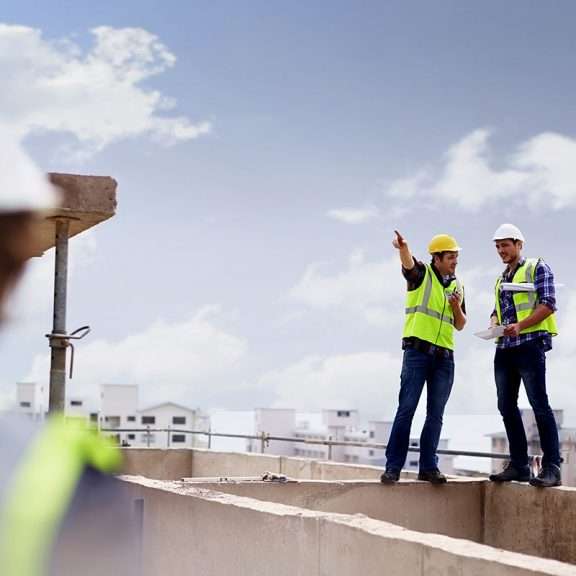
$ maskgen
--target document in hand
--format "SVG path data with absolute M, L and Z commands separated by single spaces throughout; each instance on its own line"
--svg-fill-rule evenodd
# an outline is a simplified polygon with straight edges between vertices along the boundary
M 478 332 L 474 333 L 474 335 L 482 339 L 489 340 L 503 336 L 504 332 L 504 326 L 498 325 L 500 326 L 495 326 L 485 330 Z
M 501 286 L 501 290 L 505 291 L 520 292 L 534 292 L 536 291 L 534 283 L 520 283 L 506 282 L 502 282 L 500 286 Z

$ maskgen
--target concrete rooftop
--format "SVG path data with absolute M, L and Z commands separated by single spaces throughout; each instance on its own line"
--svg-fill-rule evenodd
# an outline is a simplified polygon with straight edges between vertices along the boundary
M 407 474 L 398 485 L 386 486 L 379 483 L 380 468 L 256 454 L 243 454 L 193 450 L 125 449 L 124 479 L 132 495 L 143 502 L 143 543 L 145 574 L 175 574 L 191 572 L 203 574 L 334 576 L 347 575 L 438 575 L 463 576 L 576 575 L 576 488 L 559 488 L 542 490 L 519 484 L 497 485 L 481 479 L 457 478 L 440 487 L 417 481 Z M 265 471 L 289 477 L 285 483 L 260 480 Z

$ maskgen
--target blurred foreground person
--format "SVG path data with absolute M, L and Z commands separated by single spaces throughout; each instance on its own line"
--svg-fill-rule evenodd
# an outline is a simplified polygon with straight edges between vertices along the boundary
M 62 414 L 39 423 L 13 416 L 0 416 L 0 576 L 36 576 L 55 575 L 138 574 L 136 529 L 133 521 L 130 500 L 122 491 L 121 482 L 109 474 L 120 467 L 120 455 L 117 449 L 82 422 L 67 421 Z M 58 194 L 14 141 L 10 140 L 0 126 L 0 323 L 4 317 L 8 297 L 17 284 L 25 266 L 33 239 L 35 221 L 58 206 Z

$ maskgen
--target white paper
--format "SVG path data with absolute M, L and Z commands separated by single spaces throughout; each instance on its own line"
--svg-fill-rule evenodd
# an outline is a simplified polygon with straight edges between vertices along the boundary
M 504 282 L 500 284 L 501 290 L 505 291 L 520 292 L 536 292 L 535 285 L 532 283 L 520 283 Z
M 496 338 L 502 337 L 504 333 L 504 326 L 499 325 L 479 332 L 474 333 L 474 335 L 482 339 L 489 340 Z
M 505 291 L 520 292 L 534 292 L 536 291 L 534 283 L 514 283 L 510 282 L 510 283 L 503 282 L 500 286 L 501 286 L 501 290 Z M 560 283 L 554 283 L 555 289 L 564 287 L 564 284 Z

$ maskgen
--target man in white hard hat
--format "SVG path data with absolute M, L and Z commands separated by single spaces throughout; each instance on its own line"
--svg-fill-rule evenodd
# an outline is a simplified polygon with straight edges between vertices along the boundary
M 526 482 L 539 487 L 550 487 L 561 485 L 560 458 L 557 426 L 547 397 L 545 376 L 546 354 L 552 347 L 552 337 L 558 334 L 555 317 L 556 305 L 554 278 L 551 268 L 540 258 L 526 258 L 522 256 L 524 237 L 516 225 L 505 223 L 496 230 L 493 238 L 497 252 L 506 267 L 495 286 L 495 308 L 491 317 L 491 325 L 504 325 L 504 335 L 498 339 L 494 362 L 494 369 L 498 400 L 498 407 L 503 419 L 509 443 L 510 461 L 502 472 L 490 475 L 490 480 L 497 482 L 517 481 Z M 527 439 L 517 401 L 521 380 L 536 419 L 543 454 L 542 467 L 537 477 L 531 478 L 528 457 Z M 512 290 L 504 283 L 525 284 L 528 290 L 518 291 Z
M 454 375 L 453 351 L 454 347 L 453 329 L 461 330 L 466 322 L 463 289 L 455 274 L 460 248 L 454 238 L 446 234 L 434 236 L 427 247 L 432 259 L 428 265 L 413 258 L 407 243 L 397 230 L 392 245 L 398 250 L 407 287 L 404 329 L 402 343 L 404 352 L 400 387 L 399 404 L 392 428 L 386 452 L 386 470 L 381 477 L 381 483 L 390 484 L 398 481 L 407 456 L 411 425 L 425 382 L 427 386 L 427 402 L 426 419 L 420 439 L 419 479 L 436 484 L 446 483 L 446 477 L 440 472 L 436 453 L 441 431 L 444 409 L 451 391 Z

